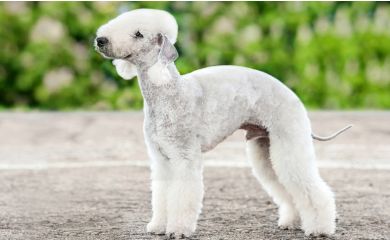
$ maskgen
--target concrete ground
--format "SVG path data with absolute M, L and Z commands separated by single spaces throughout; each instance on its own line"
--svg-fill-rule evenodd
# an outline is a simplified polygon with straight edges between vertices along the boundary
M 144 228 L 151 216 L 149 177 L 149 171 L 142 131 L 142 114 L 138 112 L 112 113 L 86 113 L 82 112 L 60 113 L 5 113 L 0 113 L 0 239 L 164 239 L 164 237 L 146 234 Z M 350 123 L 355 126 L 332 142 L 316 142 L 315 144 L 322 176 L 335 191 L 339 216 L 336 234 L 332 237 L 318 239 L 390 239 L 390 112 L 310 112 L 313 128 L 317 134 L 326 135 Z M 245 157 L 244 131 L 239 131 L 205 156 L 205 192 L 204 207 L 193 239 L 307 239 L 300 230 L 281 230 L 277 228 L 277 209 L 252 175 Z

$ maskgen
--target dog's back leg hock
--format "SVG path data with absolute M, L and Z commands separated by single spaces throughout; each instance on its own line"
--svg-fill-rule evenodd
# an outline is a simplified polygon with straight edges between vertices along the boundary
M 172 180 L 167 190 L 168 192 L 168 203 L 167 207 L 168 213 L 168 220 L 166 232 L 168 235 L 175 234 L 175 237 L 190 236 L 195 231 L 198 217 L 201 211 L 204 191 L 203 188 L 203 179 L 202 174 L 203 170 L 200 147 L 196 148 L 186 147 L 186 149 L 177 148 L 169 161 L 172 172 Z
M 328 185 L 321 178 L 316 164 L 313 144 L 311 136 L 311 132 L 309 120 L 306 117 L 298 116 L 290 124 L 287 129 L 283 124 L 277 124 L 270 129 L 269 138 L 270 136 L 270 154 L 273 167 L 279 180 L 291 195 L 296 206 L 300 214 L 303 229 L 306 235 L 310 235 L 331 234 L 335 232 L 335 203 L 333 194 Z
M 299 215 L 293 202 L 291 195 L 287 192 L 285 188 L 279 181 L 272 167 L 272 166 L 269 154 L 269 137 L 262 137 L 257 139 L 247 140 L 247 154 L 255 176 L 260 183 L 268 194 L 272 197 L 274 202 L 279 208 L 279 215 L 278 226 L 284 229 L 292 229 L 298 227 L 299 221 Z

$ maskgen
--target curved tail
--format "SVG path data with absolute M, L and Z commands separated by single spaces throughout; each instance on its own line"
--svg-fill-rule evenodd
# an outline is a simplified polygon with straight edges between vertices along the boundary
M 313 139 L 321 141 L 328 141 L 333 139 L 353 126 L 351 125 L 349 125 L 347 126 L 333 134 L 329 136 L 323 137 L 324 136 L 319 136 L 313 133 L 311 134 Z

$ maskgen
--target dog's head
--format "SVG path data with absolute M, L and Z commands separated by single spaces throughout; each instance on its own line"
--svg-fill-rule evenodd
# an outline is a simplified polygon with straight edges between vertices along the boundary
M 114 63 L 119 74 L 126 79 L 129 79 L 136 75 L 135 69 L 135 65 L 145 65 L 150 66 L 159 60 L 163 62 L 173 62 L 177 57 L 177 53 L 173 45 L 176 41 L 178 29 L 176 21 L 172 15 L 162 10 L 146 9 L 137 9 L 122 14 L 100 27 L 97 31 L 95 42 L 95 47 L 97 51 L 107 58 L 114 59 Z

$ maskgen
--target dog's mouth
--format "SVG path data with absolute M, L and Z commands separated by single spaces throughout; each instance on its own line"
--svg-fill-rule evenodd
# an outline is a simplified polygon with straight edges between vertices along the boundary
M 95 50 L 101 55 L 105 58 L 112 59 L 114 59 L 115 58 L 109 49 L 105 48 L 102 48 L 95 46 Z
M 115 55 L 110 56 L 110 58 L 114 59 L 129 60 L 132 56 L 132 54 L 128 54 L 128 55 L 119 56 L 115 56 Z
M 126 55 L 121 56 L 117 56 L 113 54 L 108 51 L 101 49 L 97 48 L 99 49 L 96 49 L 103 57 L 111 59 L 120 59 L 127 60 L 131 58 L 132 56 L 132 54 L 131 53 Z
M 100 54 L 101 55 L 105 58 L 108 59 L 115 59 L 113 57 L 106 54 L 102 52 L 98 51 Z
M 122 59 L 126 60 L 127 59 L 131 58 L 132 56 L 132 54 L 129 54 L 121 58 Z

